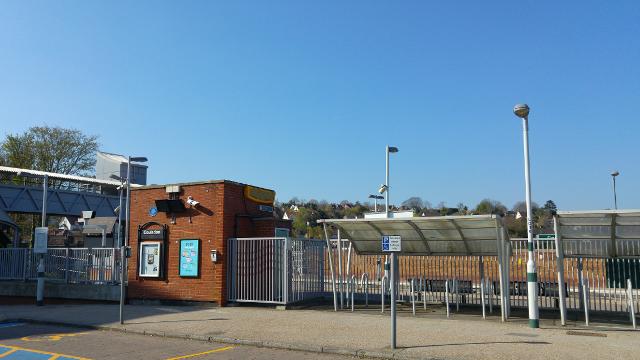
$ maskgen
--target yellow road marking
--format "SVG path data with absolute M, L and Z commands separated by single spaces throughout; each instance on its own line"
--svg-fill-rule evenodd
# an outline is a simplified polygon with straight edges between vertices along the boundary
M 30 352 L 47 355 L 51 355 L 53 357 L 50 359 L 55 359 L 59 357 L 63 357 L 71 359 L 80 360 L 92 360 L 88 358 L 72 356 L 58 353 L 42 351 L 40 350 L 25 348 L 17 346 L 0 344 L 0 347 L 3 347 L 11 349 L 9 352 L 1 354 L 0 358 L 4 357 L 9 354 L 18 351 L 25 351 Z
M 15 349 L 10 349 L 10 350 L 1 354 L 0 353 L 0 358 L 3 358 L 19 350 Z
M 46 341 L 58 341 L 65 337 L 74 337 L 80 335 L 86 334 L 88 332 L 81 332 L 79 333 L 55 334 L 38 337 L 31 337 L 27 336 L 20 339 L 20 340 L 25 341 L 33 342 Z
M 232 346 L 226 346 L 228 347 L 224 347 L 211 350 L 203 352 L 187 355 L 170 358 L 166 359 L 169 360 L 173 360 L 184 359 L 199 356 L 205 355 L 213 353 L 220 352 L 232 349 L 234 347 Z

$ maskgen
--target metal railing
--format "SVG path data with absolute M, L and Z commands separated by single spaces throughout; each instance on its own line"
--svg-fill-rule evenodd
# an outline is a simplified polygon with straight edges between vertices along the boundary
M 311 298 L 325 295 L 324 267 L 325 253 L 325 242 L 318 240 L 283 238 L 230 238 L 228 242 L 228 300 L 234 302 L 247 302 L 281 304 L 288 304 Z
M 447 297 L 452 305 L 469 304 L 480 305 L 484 302 L 491 312 L 500 306 L 500 295 L 498 262 L 496 257 L 458 256 L 398 256 L 399 278 L 397 292 L 399 300 L 410 302 L 413 295 L 417 302 L 444 303 Z M 629 311 L 628 304 L 632 303 L 636 314 L 640 309 L 640 259 L 564 258 L 566 306 L 568 310 L 584 311 L 586 301 L 589 311 L 595 311 L 625 313 Z M 366 285 L 362 281 L 355 289 L 355 298 L 364 302 L 365 298 L 380 300 L 383 291 L 382 280 L 385 275 L 385 256 L 371 255 L 358 255 L 349 249 L 348 241 L 343 241 L 343 255 L 339 257 L 336 247 L 332 252 L 340 307 L 348 307 L 351 293 L 349 286 L 352 276 L 359 278 L 366 277 Z M 559 309 L 559 292 L 555 245 L 554 240 L 536 239 L 534 243 L 538 278 L 539 307 L 545 309 Z M 526 275 L 527 239 L 511 239 L 512 254 L 509 266 L 509 306 L 516 308 L 527 308 L 527 279 Z M 326 290 L 331 291 L 331 271 L 328 260 L 325 264 Z M 632 291 L 628 290 L 628 283 L 632 283 Z M 482 277 L 485 281 L 484 286 L 480 283 Z M 412 280 L 414 284 L 413 294 L 411 290 Z M 386 288 L 384 292 L 388 295 L 390 289 Z M 583 294 L 583 289 L 587 289 L 588 294 Z
M 49 249 L 44 257 L 46 281 L 51 281 L 82 284 L 114 284 L 120 282 L 120 251 L 116 248 L 63 248 L 57 249 Z M 33 253 L 32 249 L 20 248 L 0 249 L 0 280 L 37 280 L 37 270 L 40 254 Z

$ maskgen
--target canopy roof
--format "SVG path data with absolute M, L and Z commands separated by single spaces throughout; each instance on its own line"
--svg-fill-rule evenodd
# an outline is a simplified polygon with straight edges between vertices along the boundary
M 399 254 L 410 255 L 471 255 L 498 256 L 499 244 L 502 244 L 504 249 L 510 249 L 508 236 L 501 218 L 494 215 L 471 215 L 463 216 L 426 217 L 382 219 L 369 218 L 363 219 L 322 219 L 317 222 L 328 224 L 338 227 L 350 241 L 358 254 L 382 254 L 381 237 L 385 235 L 397 235 L 402 237 L 402 250 Z
M 563 252 L 566 257 L 592 257 L 609 258 L 622 257 L 626 258 L 633 257 L 640 257 L 640 210 L 602 210 L 598 211 L 559 211 L 556 216 L 556 236 L 561 240 Z

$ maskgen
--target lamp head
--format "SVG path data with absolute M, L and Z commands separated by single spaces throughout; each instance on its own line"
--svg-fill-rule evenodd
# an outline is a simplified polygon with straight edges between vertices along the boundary
M 613 171 L 611 174 L 612 177 L 616 177 L 620 175 L 619 171 Z
M 388 186 L 384 184 L 382 184 L 379 189 L 378 191 L 380 194 L 384 194 L 388 189 Z
M 399 151 L 397 147 L 394 147 L 388 146 L 388 149 L 389 153 L 397 153 Z
M 130 161 L 132 162 L 136 162 L 141 163 L 146 162 L 149 160 L 145 157 L 130 157 Z
M 516 116 L 520 118 L 528 118 L 528 117 L 530 110 L 529 106 L 526 104 L 518 104 L 514 107 L 513 111 Z

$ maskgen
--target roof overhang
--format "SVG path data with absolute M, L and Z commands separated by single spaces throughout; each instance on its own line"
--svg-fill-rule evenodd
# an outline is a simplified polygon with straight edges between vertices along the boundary
M 599 210 L 597 211 L 558 211 L 555 217 L 556 225 L 556 235 L 561 243 L 562 250 L 565 257 L 617 258 L 640 258 L 640 210 Z
M 498 256 L 501 249 L 510 250 L 509 238 L 501 217 L 493 215 L 470 215 L 464 216 L 426 217 L 379 219 L 374 218 L 360 219 L 319 219 L 318 223 L 335 226 L 350 240 L 357 253 L 366 255 L 383 254 L 381 243 L 382 236 L 393 235 L 402 236 L 402 250 L 399 255 L 447 255 Z

